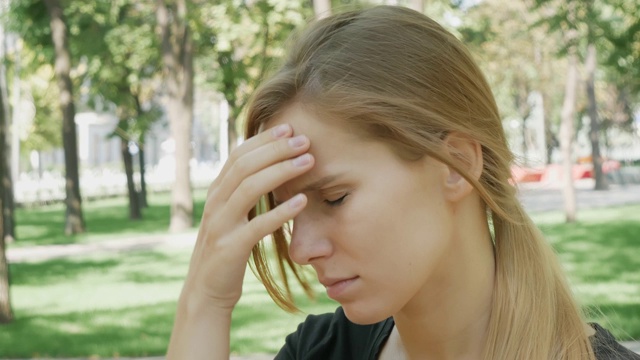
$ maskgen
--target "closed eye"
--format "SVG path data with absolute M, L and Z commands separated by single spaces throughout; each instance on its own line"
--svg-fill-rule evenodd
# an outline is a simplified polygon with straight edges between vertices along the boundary
M 345 199 L 349 194 L 350 193 L 346 193 L 346 194 L 339 198 L 334 200 L 325 200 L 324 203 L 331 207 L 336 207 L 342 205 Z

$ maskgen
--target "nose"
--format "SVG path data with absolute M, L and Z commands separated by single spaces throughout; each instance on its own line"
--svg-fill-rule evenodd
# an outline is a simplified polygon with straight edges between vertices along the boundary
M 331 241 L 329 239 L 328 229 L 323 222 L 310 216 L 304 212 L 294 218 L 289 249 L 289 255 L 292 260 L 301 265 L 307 265 L 324 258 L 328 257 L 332 254 L 333 248 Z

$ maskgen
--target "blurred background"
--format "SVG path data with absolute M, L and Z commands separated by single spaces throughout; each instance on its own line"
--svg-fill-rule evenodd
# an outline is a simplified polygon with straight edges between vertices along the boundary
M 512 176 L 525 206 L 555 248 L 589 319 L 600 323 L 640 352 L 640 333 L 640 3 L 636 0 L 277 0 L 0 0 L 0 204 L 0 358 L 118 358 L 162 355 L 166 349 L 181 284 L 185 274 L 208 187 L 230 152 L 241 142 L 245 106 L 253 90 L 273 70 L 284 55 L 289 34 L 312 19 L 363 4 L 405 5 L 434 18 L 468 45 L 492 85 L 513 152 L 518 156 Z M 231 345 L 234 355 L 274 354 L 307 313 L 332 311 L 336 306 L 318 286 L 318 299 L 311 301 L 298 294 L 303 313 L 291 315 L 277 309 L 257 280 L 248 271 L 243 297 L 234 314 Z

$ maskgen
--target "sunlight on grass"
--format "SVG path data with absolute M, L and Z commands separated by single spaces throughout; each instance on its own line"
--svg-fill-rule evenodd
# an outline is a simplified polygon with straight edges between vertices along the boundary
M 17 221 L 16 232 L 18 240 L 9 246 L 18 247 L 41 245 L 66 244 L 96 242 L 118 238 L 129 235 L 138 235 L 164 233 L 168 231 L 170 212 L 170 193 L 159 193 L 157 194 L 149 194 L 149 207 L 142 210 L 144 220 L 132 221 L 128 220 L 128 204 L 127 199 L 123 197 L 97 200 L 83 203 L 83 211 L 87 229 L 87 233 L 73 236 L 64 235 L 64 220 L 65 209 L 63 204 L 57 204 L 34 208 L 16 208 L 16 217 Z M 194 227 L 198 227 L 207 190 L 198 189 L 193 191 L 194 205 Z
M 114 253 L 30 263 L 11 264 L 12 296 L 16 320 L 14 324 L 3 326 L 0 332 L 0 358 L 41 357 L 96 357 L 161 355 L 165 352 L 173 321 L 176 303 L 188 265 L 191 249 L 164 248 L 124 253 Z M 640 338 L 640 226 L 640 206 L 626 206 L 618 208 L 584 211 L 580 215 L 581 222 L 574 224 L 562 224 L 562 216 L 551 214 L 537 214 L 534 218 L 558 252 L 575 292 L 590 314 L 590 319 L 608 328 L 620 339 Z M 337 304 L 326 297 L 322 288 L 316 284 L 318 298 L 314 303 L 304 297 L 298 288 L 296 294 L 302 314 L 287 314 L 273 303 L 251 272 L 247 271 L 242 298 L 233 315 L 231 350 L 235 354 L 274 353 L 281 347 L 287 334 L 293 332 L 308 313 L 334 312 Z M 108 210 L 113 204 L 101 204 Z
M 533 218 L 557 251 L 563 267 L 567 270 L 570 282 L 580 302 L 592 311 L 591 319 L 607 326 L 619 339 L 640 338 L 640 204 L 594 210 L 582 211 L 578 214 L 579 221 L 573 224 L 563 224 L 563 214 L 558 212 L 541 214 L 535 214 Z

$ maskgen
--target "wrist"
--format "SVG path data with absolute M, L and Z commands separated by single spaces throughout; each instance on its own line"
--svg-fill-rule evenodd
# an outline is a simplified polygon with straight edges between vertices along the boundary
M 234 306 L 221 305 L 214 301 L 210 298 L 196 293 L 189 293 L 183 292 L 180 297 L 178 304 L 178 311 L 180 311 L 189 318 L 210 317 L 214 317 L 218 319 L 227 319 L 230 321 Z

